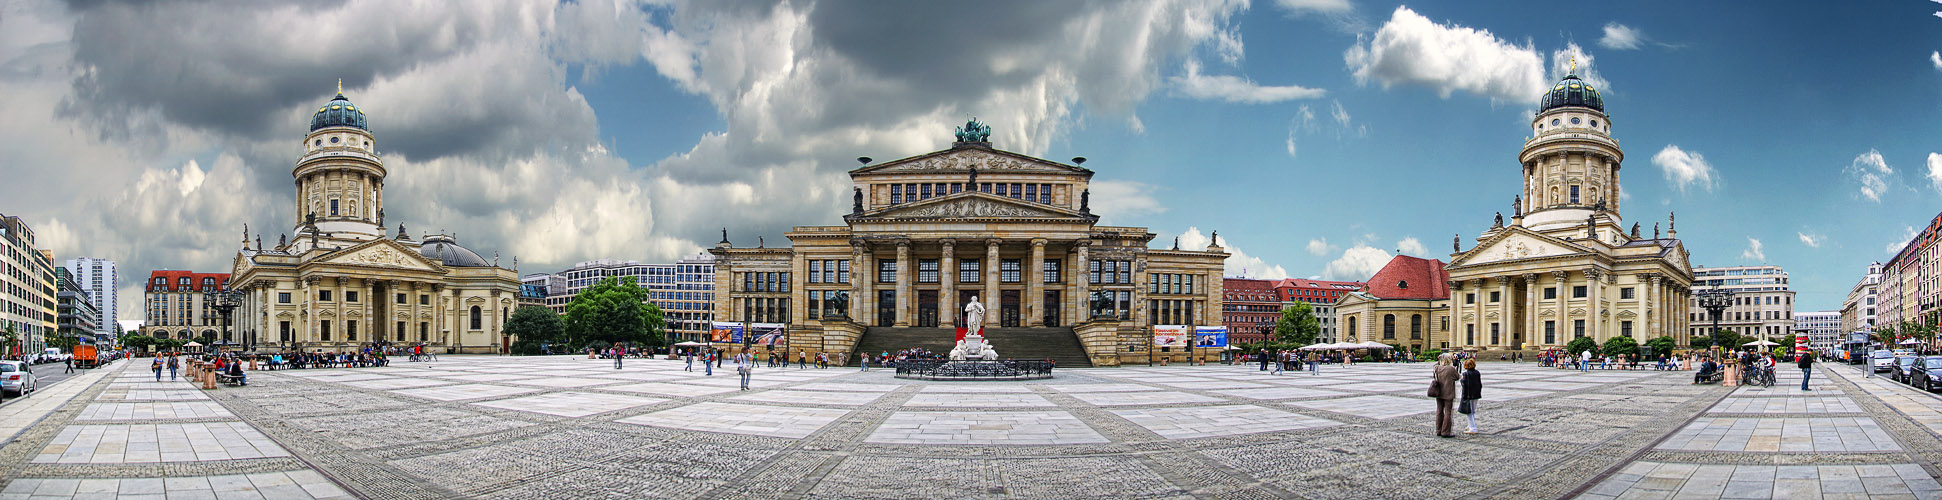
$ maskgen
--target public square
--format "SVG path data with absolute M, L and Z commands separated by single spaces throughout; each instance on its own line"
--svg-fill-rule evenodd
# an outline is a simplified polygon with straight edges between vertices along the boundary
M 919 382 L 893 378 L 891 370 L 756 368 L 751 391 L 739 390 L 731 367 L 710 376 L 679 361 L 630 359 L 617 371 L 611 361 L 569 357 L 446 356 L 435 362 L 395 362 L 392 367 L 251 372 L 251 385 L 203 391 L 184 381 L 156 381 L 145 364 L 118 363 L 0 409 L 60 403 L 0 449 L 1 498 L 1236 498 L 1942 498 L 1931 464 L 1942 452 L 1942 401 L 1880 378 L 1864 379 L 1845 365 L 1824 366 L 1805 394 L 1793 369 L 1774 388 L 1690 386 L 1690 372 L 1560 370 L 1531 364 L 1485 363 L 1480 434 L 1440 440 L 1430 432 L 1433 403 L 1424 395 L 1431 364 L 1365 364 L 1275 375 L 1252 365 L 1136 367 L 1058 370 L 1054 379 L 1026 382 Z

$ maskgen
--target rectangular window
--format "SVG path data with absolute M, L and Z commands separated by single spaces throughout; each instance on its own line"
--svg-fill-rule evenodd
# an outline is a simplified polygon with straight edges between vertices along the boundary
M 1466 324 L 1466 344 L 1470 344 L 1472 345 L 1476 344 L 1476 324 Z
M 959 261 L 960 272 L 959 283 L 976 283 L 981 281 L 981 263 L 979 259 L 964 259 Z
M 1621 297 L 1619 298 L 1628 300 L 1631 299 L 1635 299 L 1635 289 L 1631 287 L 1625 287 L 1620 290 Z
M 278 303 L 285 304 L 291 303 L 292 299 L 292 294 L 288 292 L 278 292 Z
M 1098 260 L 1091 260 L 1089 264 L 1090 268 L 1089 275 L 1090 276 L 1089 283 L 1097 284 L 1101 282 L 1102 261 Z
M 1038 202 L 1038 184 L 1028 184 L 1026 187 L 1025 199 L 1029 201 Z
M 848 261 L 830 260 L 825 262 L 822 273 L 822 283 L 838 283 L 836 269 L 840 262 L 846 262 Z
M 1039 202 L 1045 204 L 1052 204 L 1052 184 L 1040 184 L 1040 197 Z
M 346 302 L 359 302 L 359 293 L 356 291 L 346 291 L 345 296 Z
M 329 342 L 331 333 L 331 320 L 320 320 L 320 327 L 319 331 L 320 335 L 320 340 Z
M 920 199 L 927 199 L 932 197 L 932 184 L 922 184 L 921 187 L 921 192 Z
M 1193 294 L 1194 275 L 1181 275 L 1180 277 L 1183 279 L 1182 286 L 1180 290 L 1180 294 Z
M 1491 303 L 1496 303 L 1501 301 L 1501 291 L 1491 291 L 1489 301 Z
M 1042 271 L 1043 275 L 1042 280 L 1043 283 L 1062 283 L 1062 262 L 1055 260 L 1048 260 L 1043 262 L 1043 267 Z
M 400 293 L 395 295 L 395 304 L 406 304 L 408 299 L 406 294 Z
M 961 192 L 962 187 L 962 183 L 950 183 L 950 193 L 955 194 Z
M 346 322 L 346 341 L 353 341 L 357 340 L 357 329 L 358 323 L 354 320 L 350 320 Z
M 1632 337 L 1633 323 L 1632 321 L 1621 321 L 1621 336 Z
M 1011 198 L 1022 198 L 1022 185 L 1017 183 L 1011 184 Z
M 1574 321 L 1574 338 L 1581 338 L 1586 336 L 1585 327 L 1585 320 L 1579 319 Z
M 1465 293 L 1465 304 L 1474 304 L 1476 299 L 1476 293 Z
M 1490 339 L 1491 344 L 1501 344 L 1501 323 L 1490 323 L 1491 330 Z
M 1000 283 L 1018 283 L 1022 282 L 1022 261 L 1019 259 L 1003 259 L 1000 264 Z
M 1569 193 L 1570 203 L 1575 204 L 1579 203 L 1579 186 L 1575 185 L 1569 186 Z
M 895 260 L 887 259 L 880 259 L 878 262 L 878 273 L 877 282 L 886 284 L 895 283 L 897 278 L 897 264 Z
M 903 193 L 901 184 L 895 184 L 891 186 L 891 204 L 901 204 L 903 201 Z
M 1545 287 L 1543 295 L 1544 299 L 1555 299 L 1557 296 L 1557 288 L 1553 287 Z
M 1548 320 L 1544 322 L 1544 344 L 1556 344 L 1556 322 Z
M 937 283 L 939 280 L 939 261 L 936 259 L 920 259 L 918 262 L 918 272 L 917 281 L 920 283 Z
M 331 290 L 318 290 L 318 300 L 320 301 L 327 302 L 332 300 Z
M 291 341 L 290 334 L 291 336 L 290 325 L 290 321 L 279 321 L 280 341 L 287 342 Z
M 429 294 L 421 294 L 419 297 L 419 305 L 423 306 L 424 305 L 429 305 Z
M 1011 184 L 1003 183 L 996 183 L 996 190 L 993 194 L 1003 197 L 1009 196 L 1008 189 Z
M 1588 286 L 1575 286 L 1573 289 L 1573 298 L 1584 298 L 1588 296 Z
M 821 283 L 821 267 L 822 261 L 818 260 L 808 260 L 809 270 L 809 283 L 815 284 L 817 283 Z
M 1131 276 L 1131 270 L 1132 266 L 1130 261 L 1119 261 L 1118 272 L 1118 277 L 1116 283 L 1125 284 L 1129 284 L 1133 283 Z
M 331 199 L 329 202 L 329 215 L 334 216 L 338 215 L 339 209 L 339 200 L 335 199 Z

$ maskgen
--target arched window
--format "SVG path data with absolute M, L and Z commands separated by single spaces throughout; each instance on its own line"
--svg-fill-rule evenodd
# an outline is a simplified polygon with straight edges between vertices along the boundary
M 1347 332 L 1348 339 L 1354 339 L 1359 332 L 1357 326 L 1357 316 L 1352 315 L 1348 317 L 1346 333 Z
M 1395 316 L 1392 314 L 1385 314 L 1383 321 L 1383 339 L 1395 339 Z
M 478 306 L 472 306 L 470 310 L 470 329 L 477 330 L 482 328 L 482 309 Z
M 1421 340 L 1422 320 L 1421 315 L 1411 315 L 1410 334 L 1411 332 L 1410 338 L 1413 340 Z

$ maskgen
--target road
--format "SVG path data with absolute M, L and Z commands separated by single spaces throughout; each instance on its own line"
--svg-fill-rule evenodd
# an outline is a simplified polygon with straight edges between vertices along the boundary
M 74 374 L 64 373 L 63 365 L 58 363 L 38 364 L 30 367 L 33 373 L 39 379 L 37 391 L 46 391 L 59 383 L 79 374 L 87 372 L 85 370 L 77 368 Z M 10 395 L 0 395 L 4 399 L 0 404 L 10 404 L 24 398 L 17 398 Z M 26 398 L 33 398 L 32 393 Z

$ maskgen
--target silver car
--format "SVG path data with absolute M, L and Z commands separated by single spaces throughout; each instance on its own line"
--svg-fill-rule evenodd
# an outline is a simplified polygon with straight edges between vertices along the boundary
M 18 361 L 0 361 L 0 392 L 9 393 L 16 396 L 22 396 L 34 392 L 38 387 L 37 378 L 32 374 L 28 364 Z

